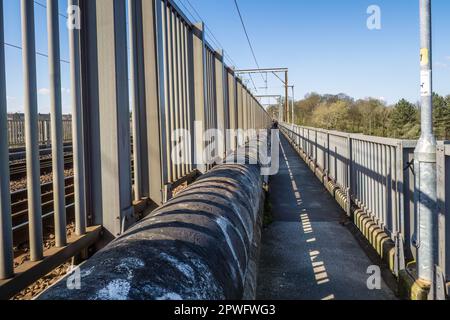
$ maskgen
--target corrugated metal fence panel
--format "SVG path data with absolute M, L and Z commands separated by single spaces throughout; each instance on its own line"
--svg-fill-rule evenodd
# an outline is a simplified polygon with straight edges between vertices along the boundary
M 160 62 L 164 65 L 165 109 L 161 120 L 165 133 L 166 142 L 162 144 L 167 147 L 162 151 L 167 153 L 167 179 L 166 184 L 170 184 L 180 179 L 192 170 L 192 166 L 191 161 L 178 161 L 183 159 L 191 159 L 192 154 L 191 152 L 193 129 L 192 116 L 193 112 L 192 87 L 189 76 L 192 71 L 192 66 L 190 62 L 192 57 L 192 47 L 190 41 L 192 34 L 190 23 L 178 12 L 177 8 L 173 7 L 170 2 L 162 1 L 163 45 L 163 56 Z M 186 148 L 181 148 L 184 141 Z
M 33 1 L 22 1 L 23 53 L 27 61 L 24 88 L 29 102 L 25 109 L 27 122 L 19 115 L 10 118 L 4 115 L 5 146 L 28 148 L 29 201 L 29 220 L 31 260 L 40 261 L 43 257 L 39 157 L 38 144 L 51 146 L 53 132 L 62 155 L 62 142 L 73 142 L 74 174 L 74 198 L 76 234 L 81 237 L 86 231 L 86 219 L 101 225 L 106 238 L 121 235 L 136 218 L 133 213 L 136 205 L 132 200 L 131 159 L 134 155 L 135 167 L 146 167 L 145 174 L 150 192 L 142 196 L 135 196 L 139 206 L 153 201 L 157 206 L 170 199 L 173 185 L 204 165 L 194 163 L 194 151 L 207 147 L 206 153 L 212 155 L 218 150 L 217 140 L 210 134 L 204 142 L 193 125 L 195 120 L 203 120 L 204 130 L 225 129 L 268 129 L 272 119 L 251 93 L 223 62 L 223 58 L 205 40 L 204 29 L 192 24 L 172 0 L 163 0 L 129 3 L 129 30 L 127 30 L 126 1 L 87 1 L 69 0 L 74 9 L 80 5 L 85 13 L 81 29 L 75 27 L 69 31 L 72 108 L 71 116 L 62 117 L 58 95 L 53 95 L 58 113 L 52 112 L 53 117 L 37 114 L 35 79 L 34 25 L 32 19 L 35 15 Z M 60 85 L 54 70 L 59 70 L 58 44 L 58 1 L 52 1 L 48 7 L 47 24 L 51 30 L 49 40 L 49 75 L 52 79 L 52 92 L 60 92 Z M 135 154 L 131 151 L 128 118 L 145 143 L 139 143 L 136 135 Z M 140 123 L 129 114 L 129 109 L 138 110 L 146 115 L 146 128 L 138 128 Z M 59 214 L 54 223 L 63 234 L 67 226 Z M 11 247 L 5 235 L 0 241 L 0 248 Z M 131 81 L 128 82 L 127 57 L 132 64 Z M 231 138 L 228 151 L 235 151 L 237 139 Z M 54 171 L 62 178 L 64 171 L 53 162 Z M 130 37 L 130 51 L 125 46 L 127 31 Z M 129 100 L 127 88 L 131 82 L 133 97 Z M 12 259 L 8 258 L 0 266 L 12 265 Z M 87 235 L 94 240 L 99 234 L 95 231 Z M 65 254 L 71 255 L 71 248 L 63 248 Z M 0 27 L 0 38 L 5 31 Z M 215 158 L 206 168 L 211 168 Z M 240 143 L 244 143 L 242 131 Z M 50 122 L 55 117 L 58 121 Z
M 227 147 L 227 152 L 231 152 L 231 150 L 235 150 L 237 145 L 237 140 L 235 134 L 233 131 L 237 130 L 238 126 L 238 121 L 237 98 L 237 83 L 236 79 L 230 70 L 228 70 L 228 86 L 229 116 L 229 128 L 230 130 L 228 139 L 229 143 Z
M 206 86 L 205 107 L 205 122 L 207 132 L 206 137 L 206 152 L 208 156 L 208 169 L 210 169 L 212 164 L 213 158 L 212 158 L 214 151 L 218 149 L 218 145 L 212 133 L 207 131 L 213 130 L 217 128 L 217 116 L 216 83 L 216 75 L 215 56 L 215 52 L 205 43 L 206 48 L 205 67 L 206 79 L 205 88 Z

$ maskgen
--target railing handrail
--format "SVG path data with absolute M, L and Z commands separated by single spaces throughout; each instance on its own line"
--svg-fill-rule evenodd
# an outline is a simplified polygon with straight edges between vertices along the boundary
M 298 126 L 299 128 L 316 131 L 321 133 L 328 134 L 341 137 L 370 142 L 388 145 L 392 146 L 396 146 L 400 144 L 406 147 L 411 148 L 415 148 L 416 144 L 417 144 L 417 140 L 392 138 L 370 135 L 360 133 L 347 133 L 345 132 L 320 128 L 305 126 Z M 292 130 L 288 127 L 292 125 L 288 124 L 285 124 L 281 124 L 290 130 Z

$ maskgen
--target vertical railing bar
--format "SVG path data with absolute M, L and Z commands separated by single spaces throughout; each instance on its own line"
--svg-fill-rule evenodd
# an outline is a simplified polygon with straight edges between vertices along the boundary
M 390 146 L 389 149 L 389 153 L 390 169 L 389 167 L 390 174 L 389 178 L 390 188 L 390 206 L 391 216 L 393 227 L 393 232 L 396 233 L 398 232 L 397 216 L 396 203 L 395 177 L 395 147 Z
M 178 72 L 177 39 L 177 15 L 175 11 L 172 11 L 171 18 L 171 39 L 172 49 L 171 54 L 172 64 L 173 86 L 172 90 L 173 96 L 173 106 L 172 110 L 173 114 L 173 127 L 172 138 L 175 143 L 175 132 L 179 127 L 179 118 L 180 104 L 178 92 Z M 174 182 L 178 180 L 180 175 L 179 165 L 176 163 L 174 163 Z M 177 151 L 175 145 L 173 147 L 173 152 Z
M 176 39 L 177 49 L 177 65 L 178 73 L 177 77 L 178 81 L 178 111 L 179 109 L 178 116 L 178 122 L 177 129 L 181 130 L 185 128 L 184 122 L 185 118 L 185 114 L 184 109 L 185 107 L 183 91 L 183 83 L 182 74 L 183 70 L 182 69 L 183 65 L 182 58 L 182 38 L 181 21 L 178 17 L 176 20 L 176 25 L 177 35 Z M 184 161 L 178 165 L 180 172 L 180 177 L 184 177 L 187 174 Z M 178 140 L 178 144 L 182 147 L 182 135 Z
M 387 225 L 387 221 L 385 220 L 383 206 L 383 161 L 382 145 L 377 143 L 378 161 L 377 159 L 378 165 L 378 176 L 377 180 L 378 198 L 377 197 L 378 203 L 378 209 L 380 217 L 381 225 L 386 227 Z
M 388 221 L 388 215 L 387 202 L 388 204 L 387 195 L 387 146 L 383 144 L 382 149 L 382 165 L 383 169 L 382 174 L 382 204 L 383 218 L 385 225 L 387 225 L 392 231 L 392 225 L 390 221 Z
M 85 171 L 84 138 L 83 119 L 81 95 L 81 72 L 80 49 L 80 31 L 76 28 L 70 28 L 69 33 L 70 67 L 71 86 L 72 112 L 72 125 L 73 135 L 72 133 L 73 149 L 74 184 L 75 194 L 75 231 L 77 235 L 82 235 L 86 233 L 86 206 L 85 183 Z M 79 0 L 69 0 L 69 6 L 79 6 Z
M 374 214 L 377 220 L 378 220 L 378 216 L 379 212 L 377 210 L 377 190 L 376 186 L 377 184 L 376 180 L 377 170 L 377 161 L 376 144 L 372 142 L 371 143 L 371 161 L 372 159 L 371 166 L 372 175 L 371 180 L 371 196 L 372 194 L 371 201 L 372 213 Z
M 368 196 L 367 203 L 367 207 L 371 214 L 373 214 L 372 199 L 372 179 L 371 175 L 372 169 L 372 144 L 371 142 L 367 142 L 367 173 L 368 171 L 367 178 L 367 198 Z
M 185 132 L 190 132 L 189 123 L 189 108 L 187 90 L 188 85 L 186 76 L 187 72 L 186 67 L 187 69 L 186 48 L 186 24 L 182 21 L 180 22 L 181 42 L 181 69 L 182 73 L 181 77 L 182 89 L 183 111 L 184 114 L 183 119 L 183 125 Z M 184 171 L 187 173 L 191 172 L 189 161 L 189 144 L 188 137 L 184 135 L 183 140 L 184 149 L 183 147 L 183 157 L 185 161 L 184 166 Z
M 375 206 L 375 197 L 374 199 L 375 193 L 375 181 L 374 177 L 375 171 L 375 160 L 374 155 L 375 157 L 374 147 L 374 143 L 370 141 L 369 146 L 370 164 L 369 168 L 370 176 L 370 182 L 369 189 L 370 203 L 369 207 L 372 215 L 376 217 Z
M 169 182 L 171 173 L 169 153 L 170 147 L 168 117 L 167 110 L 169 109 L 168 84 L 167 50 L 167 14 L 166 3 L 161 0 L 155 0 L 155 9 L 156 31 L 157 43 L 156 48 L 158 80 L 159 112 L 161 131 L 160 129 L 162 147 L 161 145 L 162 183 L 160 192 L 164 193 L 164 186 Z M 165 195 L 163 194 L 162 198 L 162 202 L 167 200 Z
M 3 0 L 0 0 L 0 280 L 11 278 L 14 274 L 13 253 L 13 243 L 11 211 L 10 186 L 9 155 L 8 127 L 7 112 L 6 72 L 5 61 L 4 26 Z
M 15 135 L 15 137 L 13 136 L 11 137 L 11 141 L 13 141 L 13 145 L 17 145 L 20 137 L 19 132 L 19 125 L 17 121 L 13 120 L 12 119 L 12 124 L 13 128 L 10 133 L 12 135 L 16 134 Z
M 363 156 L 362 147 L 362 143 L 359 139 L 358 141 L 358 186 L 358 198 L 359 202 L 362 202 L 362 193 L 364 189 L 363 184 L 363 180 L 362 161 Z
M 377 219 L 379 223 L 383 221 L 380 221 L 381 217 L 381 213 L 379 209 L 379 196 L 380 198 L 379 189 L 379 172 L 380 164 L 379 149 L 379 144 L 377 144 L 373 143 L 373 155 L 374 167 L 373 172 L 374 176 L 373 181 L 373 187 L 374 189 L 372 190 L 373 194 L 374 204 L 374 210 L 376 214 Z
M 31 261 L 40 261 L 43 257 L 43 240 L 40 176 L 38 117 L 36 71 L 35 29 L 34 20 L 34 0 L 21 0 L 22 38 L 23 57 L 24 87 L 25 126 L 27 170 L 28 203 L 29 223 L 30 257 Z
M 208 141 L 208 145 L 206 148 L 208 157 L 207 158 L 208 162 L 209 161 L 209 157 L 211 145 L 210 143 L 211 139 L 209 129 L 211 129 L 211 108 L 210 77 L 210 56 L 209 51 L 205 44 L 204 44 L 206 48 L 205 51 L 205 80 L 206 78 L 205 85 L 205 105 L 206 125 L 205 129 L 207 130 L 206 140 Z M 209 164 L 207 164 L 208 171 L 210 169 Z
M 393 217 L 395 225 L 395 232 L 399 232 L 400 230 L 399 220 L 398 203 L 398 197 L 397 180 L 396 159 L 396 149 L 395 147 L 391 147 L 391 171 L 392 194 L 391 196 Z
M 379 179 L 380 159 L 378 149 L 379 144 L 375 143 L 373 144 L 374 152 L 374 177 L 373 181 L 374 187 L 373 193 L 374 197 L 374 207 L 376 212 L 376 216 L 379 224 L 382 223 L 381 218 L 381 213 L 379 209 L 379 196 L 380 198 L 379 189 Z
M 178 29 L 178 17 L 176 12 L 172 12 L 172 50 L 173 72 L 173 81 L 174 85 L 173 89 L 174 101 L 174 106 L 173 110 L 174 114 L 174 126 L 173 130 L 174 140 L 177 136 L 175 134 L 175 130 L 180 129 L 180 120 L 181 104 L 179 86 L 180 71 L 179 68 L 179 49 L 178 38 L 179 34 Z M 181 177 L 181 167 L 179 163 L 175 163 L 175 182 Z M 174 153 L 178 150 L 174 145 Z M 174 141 L 178 144 L 179 140 Z
M 387 222 L 385 218 L 385 211 L 383 207 L 383 202 L 384 198 L 383 187 L 384 167 L 383 149 L 381 144 L 378 144 L 379 163 L 379 167 L 378 169 L 379 173 L 378 182 L 378 194 L 379 198 L 378 202 L 378 206 L 380 213 L 380 218 L 381 216 L 383 226 L 388 226 Z
M 142 147 L 140 133 L 141 133 L 140 118 L 140 108 L 139 87 L 138 83 L 139 79 L 138 68 L 139 68 L 138 55 L 138 43 L 137 39 L 138 35 L 138 28 L 137 23 L 139 23 L 139 19 L 137 17 L 138 12 L 136 6 L 138 5 L 135 0 L 129 0 L 128 3 L 129 25 L 130 57 L 130 100 L 132 112 L 133 151 L 134 169 L 134 200 L 138 201 L 142 199 L 142 184 L 141 179 L 142 175 L 141 148 Z
M 367 142 L 365 141 L 361 141 L 361 154 L 362 182 L 363 189 L 362 196 L 362 203 L 365 210 L 367 207 Z
M 194 84 L 194 68 L 193 59 L 194 55 L 193 42 L 192 30 L 186 26 L 185 32 L 186 56 L 186 84 L 187 96 L 188 118 L 188 123 L 190 135 L 189 140 L 189 154 L 188 152 L 190 166 L 189 164 L 190 171 L 193 171 L 194 167 L 195 145 L 194 121 L 195 117 L 195 92 L 193 82 Z
M 410 212 L 406 213 L 405 210 L 405 204 L 406 198 L 404 192 L 407 187 L 405 184 L 405 174 L 403 170 L 405 165 L 405 160 L 404 154 L 405 150 L 402 142 L 399 142 L 397 149 L 397 157 L 396 162 L 397 170 L 396 168 L 397 176 L 397 187 L 396 185 L 398 200 L 398 210 L 399 214 L 398 223 L 400 232 L 403 233 L 405 232 L 405 225 L 406 221 L 405 220 L 407 216 L 410 220 Z
M 164 59 L 161 59 L 160 63 L 164 66 L 165 82 L 165 87 L 164 85 L 165 93 L 164 116 L 162 120 L 165 125 L 165 138 L 166 148 L 163 152 L 165 155 L 165 165 L 167 169 L 166 181 L 163 181 L 165 185 L 173 181 L 173 172 L 171 164 L 171 152 L 172 148 L 171 135 L 171 105 L 172 101 L 170 93 L 171 89 L 170 82 L 171 84 L 171 72 L 169 56 L 169 41 L 170 37 L 169 24 L 170 18 L 168 14 L 169 9 L 164 1 L 162 1 L 161 12 L 163 36 L 163 47 Z
M 62 108 L 61 90 L 60 52 L 59 37 L 59 8 L 57 0 L 47 0 L 48 48 L 49 63 L 50 87 L 51 124 L 52 144 L 52 165 L 54 193 L 54 211 L 55 237 L 56 247 L 62 247 L 67 244 L 66 221 L 65 184 L 64 162 Z
M 362 203 L 365 209 L 367 209 L 367 169 L 368 171 L 367 164 L 367 143 L 366 141 L 362 141 L 362 170 L 363 168 L 362 177 L 363 192 Z
M 210 73 L 209 56 L 210 57 L 208 48 L 206 47 L 206 43 L 204 43 L 205 49 L 205 63 L 204 67 L 205 73 L 205 84 L 204 82 L 205 90 L 205 129 L 207 132 L 206 137 L 205 137 L 208 144 L 207 148 L 205 145 L 205 151 L 208 156 L 205 160 L 209 161 L 210 148 L 211 148 L 210 142 L 211 136 L 210 138 L 209 130 L 211 127 L 211 117 L 210 94 L 210 81 L 209 77 Z M 209 165 L 207 162 L 206 167 L 207 165 L 207 170 L 209 170 Z
M 215 59 L 213 51 L 209 51 L 209 71 L 208 75 L 209 83 L 208 89 L 209 87 L 210 115 L 210 124 L 209 129 L 214 129 L 215 127 L 216 106 L 214 94 L 214 80 L 215 76 L 214 59 Z M 212 132 L 209 137 L 210 137 L 210 151 L 209 155 L 213 155 L 212 154 L 216 142 L 214 140 L 214 146 L 211 142 L 213 141 L 213 137 Z
M 171 8 L 167 6 L 167 53 L 168 74 L 168 79 L 169 83 L 168 85 L 169 93 L 168 97 L 170 102 L 168 110 L 169 132 L 169 143 L 170 151 L 168 154 L 168 158 L 170 169 L 171 167 L 170 183 L 173 183 L 176 179 L 177 172 L 174 161 L 172 159 L 172 154 L 174 149 L 173 136 L 174 138 L 173 132 L 175 128 L 175 110 L 176 106 L 174 90 L 174 78 L 175 76 L 173 54 L 173 39 L 174 35 L 173 24 L 173 13 Z
M 215 62 L 216 60 L 215 54 L 216 53 L 212 52 L 211 57 L 211 66 L 212 70 L 211 79 L 212 86 L 211 87 L 213 106 L 213 129 L 219 128 L 218 127 L 218 114 L 217 93 L 217 83 L 216 79 L 217 75 L 217 67 Z M 215 158 L 219 149 L 218 147 L 218 143 L 219 143 L 218 139 L 215 139 L 213 148 L 215 148 L 214 153 L 214 158 Z
M 370 184 L 369 188 L 370 202 L 370 208 L 372 215 L 377 219 L 377 215 L 375 203 L 376 203 L 375 198 L 375 181 L 376 169 L 375 150 L 375 146 L 373 142 L 368 143 L 370 147 L 369 151 L 370 157 Z

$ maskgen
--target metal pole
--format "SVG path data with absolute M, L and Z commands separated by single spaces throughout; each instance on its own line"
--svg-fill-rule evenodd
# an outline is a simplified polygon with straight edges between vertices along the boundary
M 58 0 L 47 0 L 48 47 L 49 59 L 50 93 L 51 115 L 51 132 L 53 172 L 54 200 L 55 241 L 57 247 L 62 247 L 67 244 L 66 223 L 65 192 L 64 158 L 63 141 L 63 129 L 61 95 L 60 51 L 59 38 L 59 21 Z
M 288 93 L 289 88 L 288 81 L 288 71 L 286 71 L 285 74 L 285 108 L 284 115 L 285 113 L 284 121 L 288 123 L 289 121 L 289 116 Z
M 72 105 L 73 155 L 75 202 L 75 227 L 76 235 L 83 235 L 86 231 L 86 214 L 85 191 L 85 164 L 84 157 L 83 120 L 81 96 L 81 92 L 80 45 L 80 30 L 73 28 L 69 30 L 70 64 L 71 87 Z M 69 0 L 69 6 L 79 6 L 79 0 Z
M 24 84 L 24 102 L 25 122 L 27 177 L 28 199 L 29 230 L 30 250 L 30 257 L 31 261 L 40 261 L 43 257 L 42 212 L 41 203 L 39 144 L 38 137 L 38 121 L 37 98 L 36 69 L 35 33 L 34 16 L 34 0 L 21 0 L 21 14 L 22 36 L 23 60 Z
M 415 182 L 416 186 L 415 195 L 415 201 L 418 225 L 417 232 L 418 259 L 418 275 L 419 279 L 427 283 L 432 284 L 436 259 L 437 246 L 436 241 L 437 230 L 436 201 L 436 140 L 433 132 L 432 111 L 432 51 L 431 20 L 431 0 L 420 0 L 420 28 L 421 62 L 421 136 L 415 151 Z
M 13 255 L 12 232 L 11 211 L 10 188 L 9 155 L 8 138 L 7 103 L 6 90 L 5 50 L 4 43 L 3 0 L 0 0 L 0 245 L 0 280 L 11 278 L 14 274 Z
M 295 113 L 294 109 L 295 105 L 295 86 L 293 85 L 291 86 L 292 90 L 292 94 L 291 109 L 291 123 L 294 124 L 295 124 Z

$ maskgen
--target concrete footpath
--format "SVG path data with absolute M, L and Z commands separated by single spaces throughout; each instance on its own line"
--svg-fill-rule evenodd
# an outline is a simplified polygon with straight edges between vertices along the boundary
M 340 223 L 343 219 L 343 211 L 290 145 L 285 138 L 281 136 L 280 161 L 280 173 L 272 178 L 270 186 L 270 198 L 274 221 L 263 233 L 257 295 L 257 299 L 316 300 L 355 300 L 374 300 L 397 299 L 393 293 L 381 279 L 381 290 L 369 290 L 367 284 L 369 278 L 368 269 L 373 264 L 349 230 Z

